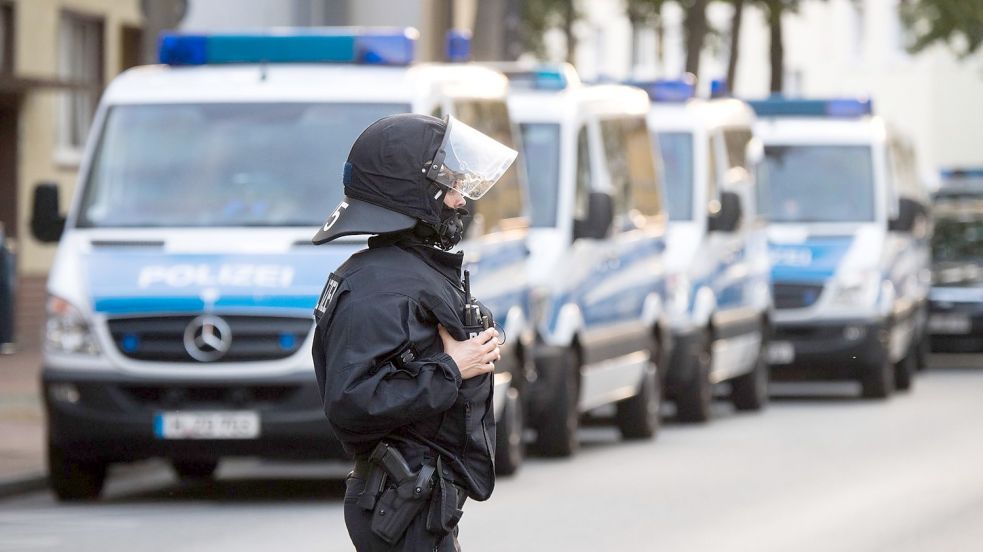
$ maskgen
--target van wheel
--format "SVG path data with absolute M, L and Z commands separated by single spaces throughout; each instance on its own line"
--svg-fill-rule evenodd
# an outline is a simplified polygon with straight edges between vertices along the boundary
M 59 501 L 75 501 L 92 500 L 99 497 L 104 486 L 107 472 L 107 466 L 106 462 L 88 461 L 82 461 L 72 458 L 60 448 L 49 443 L 48 448 L 48 476 L 50 487 Z
M 767 343 L 766 335 L 764 330 L 758 355 L 752 371 L 736 378 L 732 382 L 731 400 L 737 410 L 748 411 L 755 411 L 760 410 L 768 403 L 769 366 L 766 359 Z
M 189 461 L 187 460 L 173 460 L 171 463 L 174 471 L 179 478 L 186 481 L 205 480 L 213 478 L 218 466 L 218 460 Z
M 510 387 L 507 392 L 501 418 L 496 427 L 496 473 L 500 475 L 512 475 L 518 470 L 523 460 L 525 453 L 523 438 L 524 419 L 522 409 L 522 403 L 517 389 Z
M 862 397 L 873 399 L 884 399 L 889 397 L 893 392 L 895 388 L 895 368 L 889 360 L 887 351 L 885 347 L 880 348 L 877 361 L 864 367 L 861 376 Z
M 712 357 L 712 344 L 709 332 L 705 331 L 700 334 L 698 342 L 694 347 L 694 351 L 686 361 L 690 363 L 689 370 L 692 375 L 690 381 L 680 387 L 677 392 L 675 400 L 678 419 L 683 422 L 707 422 L 711 416 L 713 393 L 713 389 L 710 379 L 710 372 Z
M 930 343 L 929 338 L 927 333 L 923 333 L 917 343 L 916 348 L 916 361 L 917 359 L 916 367 L 917 371 L 922 371 L 926 369 L 929 363 Z
M 897 390 L 907 391 L 911 389 L 917 369 L 918 363 L 918 348 L 917 344 L 912 344 L 907 353 L 895 366 L 895 386 Z
M 660 424 L 661 392 L 658 373 L 655 363 L 649 362 L 644 371 L 638 392 L 635 396 L 618 402 L 616 406 L 616 423 L 623 438 L 628 440 L 653 438 L 657 434 Z
M 577 431 L 579 424 L 578 399 L 579 377 L 579 367 L 576 354 L 572 349 L 565 349 L 561 364 L 562 380 L 557 387 L 550 403 L 546 406 L 542 421 L 538 429 L 537 444 L 545 456 L 565 457 L 571 456 L 579 446 Z

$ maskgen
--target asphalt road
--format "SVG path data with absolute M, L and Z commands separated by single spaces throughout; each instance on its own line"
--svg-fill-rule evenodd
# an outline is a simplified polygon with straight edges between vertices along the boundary
M 574 460 L 529 459 L 517 478 L 502 479 L 489 503 L 468 503 L 459 536 L 465 551 L 740 550 L 768 551 L 837 550 L 888 551 L 983 550 L 983 357 L 934 358 L 935 367 L 917 380 L 914 391 L 881 403 L 858 400 L 852 385 L 780 387 L 769 409 L 761 414 L 738 414 L 722 403 L 716 419 L 706 427 L 667 423 L 655 442 L 621 443 L 613 429 L 593 428 L 583 431 L 583 449 Z M 0 501 L 0 550 L 130 551 L 350 551 L 341 511 L 344 465 L 273 465 L 241 461 L 222 466 L 218 483 L 179 485 L 159 463 L 117 469 L 104 501 L 92 504 L 60 506 L 45 492 Z

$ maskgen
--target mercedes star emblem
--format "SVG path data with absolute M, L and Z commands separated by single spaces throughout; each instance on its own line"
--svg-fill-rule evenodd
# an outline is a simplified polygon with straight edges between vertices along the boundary
M 226 354 L 230 348 L 232 337 L 229 325 L 220 317 L 209 315 L 203 315 L 192 320 L 188 325 L 184 333 L 184 345 L 189 355 L 196 360 L 203 362 L 209 362 L 217 360 Z

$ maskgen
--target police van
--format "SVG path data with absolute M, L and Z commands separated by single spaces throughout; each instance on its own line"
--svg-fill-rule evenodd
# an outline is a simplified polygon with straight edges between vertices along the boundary
M 624 438 L 652 438 L 658 430 L 661 393 L 657 370 L 665 346 L 663 257 L 666 220 L 662 190 L 645 121 L 649 101 L 642 90 L 617 85 L 583 86 L 572 66 L 501 67 L 511 79 L 510 111 L 520 127 L 531 194 L 530 271 L 538 331 L 536 357 L 538 379 L 530 389 L 533 406 L 529 418 L 538 435 L 538 445 L 545 454 L 567 456 L 578 448 L 577 429 L 582 415 L 613 406 L 615 420 Z
M 744 102 L 730 98 L 705 100 L 694 98 L 694 81 L 683 79 L 636 83 L 648 92 L 653 104 L 647 120 L 661 156 L 669 214 L 665 267 L 669 275 L 669 310 L 673 346 L 665 377 L 666 395 L 675 401 L 677 418 L 683 421 L 708 421 L 715 384 L 728 380 L 732 403 L 740 410 L 759 410 L 767 403 L 768 365 L 765 357 L 771 305 L 770 274 L 765 221 L 756 213 L 755 165 L 761 158 L 761 144 L 753 137 L 754 113 Z
M 59 499 L 91 498 L 100 494 L 109 464 L 159 456 L 169 460 L 180 477 L 211 477 L 222 457 L 342 458 L 343 450 L 327 429 L 310 358 L 314 306 L 327 275 L 364 244 L 364 237 L 312 248 L 313 231 L 342 199 L 341 171 L 352 143 L 366 126 L 383 116 L 403 112 L 451 115 L 507 144 L 513 143 L 506 101 L 507 81 L 500 73 L 471 64 L 413 64 L 414 30 L 324 30 L 289 34 L 164 35 L 160 42 L 160 65 L 135 68 L 116 78 L 105 91 L 94 120 L 68 217 L 59 215 L 57 188 L 42 185 L 35 191 L 34 234 L 47 241 L 61 240 L 49 278 L 43 369 L 50 483 Z M 468 247 L 476 255 L 474 274 L 501 274 L 524 258 L 513 254 L 524 242 L 522 174 L 513 169 L 478 205 Z M 474 293 L 501 316 L 499 323 L 511 338 L 496 379 L 496 415 L 501 416 L 519 400 L 508 388 L 526 330 L 523 312 L 513 313 L 512 305 L 524 305 L 523 278 L 495 287 L 476 277 Z M 514 471 L 521 459 L 520 425 L 511 429 L 505 419 L 501 432 L 501 469 Z
M 911 386 L 914 372 L 926 361 L 926 307 L 930 275 L 928 193 L 920 178 L 913 147 L 880 117 L 873 116 L 869 99 L 800 100 L 775 98 L 750 103 L 759 116 L 755 131 L 764 144 L 764 159 L 758 174 L 761 208 L 769 220 L 769 246 L 773 264 L 774 332 L 769 351 L 772 380 L 811 378 L 860 381 L 863 397 L 884 398 Z
M 950 170 L 942 171 L 942 185 L 933 198 L 934 231 L 932 240 L 933 262 L 933 280 L 930 298 L 929 331 L 931 335 L 931 347 L 933 351 L 953 353 L 983 353 L 983 169 Z

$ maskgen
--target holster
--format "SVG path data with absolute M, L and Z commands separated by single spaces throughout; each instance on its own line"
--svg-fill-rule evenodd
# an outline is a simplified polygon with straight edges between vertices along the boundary
M 419 471 L 413 473 L 398 450 L 381 441 L 372 454 L 369 460 L 373 465 L 364 491 L 358 502 L 359 506 L 367 510 L 373 510 L 371 525 L 372 532 L 389 544 L 394 544 L 402 537 L 410 523 L 422 510 L 432 494 L 435 466 L 424 464 Z M 377 495 L 381 489 L 381 496 Z
M 462 506 L 466 498 L 464 492 L 449 479 L 445 477 L 442 458 L 438 457 L 436 472 L 437 476 L 430 501 L 426 527 L 429 532 L 442 536 L 451 533 L 459 522 L 463 514 Z

